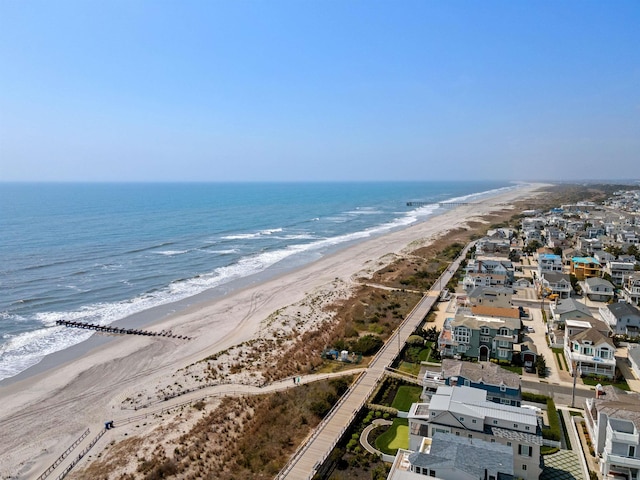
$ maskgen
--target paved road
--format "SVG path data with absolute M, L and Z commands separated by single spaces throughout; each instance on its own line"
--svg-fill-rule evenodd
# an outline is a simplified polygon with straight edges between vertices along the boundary
M 409 336 L 422 321 L 438 299 L 440 291 L 432 288 L 421 300 L 370 363 L 369 368 L 358 380 L 316 429 L 308 440 L 301 446 L 278 476 L 279 479 L 306 479 L 311 478 L 333 449 L 350 424 L 354 417 L 369 397 L 375 387 L 382 378 L 386 367 L 390 365 L 397 355 Z M 446 285 L 459 266 L 471 244 L 468 244 L 461 254 L 434 284 L 434 288 Z

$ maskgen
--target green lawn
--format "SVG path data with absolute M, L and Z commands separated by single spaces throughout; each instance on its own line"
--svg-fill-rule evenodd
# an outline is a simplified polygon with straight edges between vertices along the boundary
M 585 385 L 594 386 L 598 384 L 605 385 L 612 385 L 622 390 L 629 391 L 631 390 L 627 383 L 625 379 L 620 382 L 616 383 L 609 381 L 603 380 L 599 380 L 589 377 L 585 377 L 581 379 Z
M 390 428 L 376 439 L 376 448 L 386 454 L 395 455 L 399 448 L 408 449 L 409 445 L 409 438 L 408 419 L 395 418 Z
M 419 364 L 402 361 L 398 366 L 397 369 L 408 374 L 415 377 L 419 374 L 421 365 Z
M 408 412 L 412 404 L 420 401 L 420 395 L 422 392 L 422 388 L 418 386 L 401 385 L 392 403 L 392 407 L 400 411 Z
M 501 365 L 501 368 L 506 369 L 504 370 L 510 371 L 519 375 L 522 375 L 522 368 L 521 366 L 509 365 Z

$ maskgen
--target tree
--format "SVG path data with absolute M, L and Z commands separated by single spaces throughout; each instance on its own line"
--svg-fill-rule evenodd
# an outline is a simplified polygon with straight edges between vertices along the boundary
M 632 244 L 628 247 L 626 252 L 628 256 L 629 255 L 633 255 L 636 259 L 637 260 L 639 259 L 640 251 L 640 250 L 637 246 Z
M 535 240 L 531 240 L 523 249 L 523 252 L 529 254 L 533 253 L 538 250 L 537 249 L 541 247 L 542 245 L 539 241 Z
M 536 361 L 536 366 L 538 374 L 539 377 L 542 378 L 546 377 L 546 361 L 543 355 L 539 354 Z

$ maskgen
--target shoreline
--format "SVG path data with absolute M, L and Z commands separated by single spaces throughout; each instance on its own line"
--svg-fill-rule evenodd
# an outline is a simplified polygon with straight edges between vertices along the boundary
M 66 445 L 78 431 L 102 422 L 107 414 L 132 391 L 143 391 L 171 378 L 179 369 L 212 354 L 250 340 L 259 334 L 264 322 L 272 313 L 302 301 L 320 288 L 332 289 L 332 282 L 340 279 L 346 286 L 355 276 L 375 272 L 384 262 L 383 257 L 417 248 L 444 233 L 492 211 L 507 209 L 504 203 L 534 196 L 543 184 L 530 185 L 483 199 L 484 204 L 458 207 L 404 228 L 359 242 L 338 250 L 310 264 L 276 274 L 263 281 L 249 282 L 243 287 L 213 300 L 198 302 L 149 323 L 156 329 L 171 329 L 175 334 L 193 336 L 195 340 L 185 341 L 154 337 L 134 337 L 107 338 L 104 343 L 80 352 L 78 358 L 60 359 L 61 363 L 16 380 L 7 385 L 0 383 L 0 398 L 4 400 L 0 415 L 0 427 L 9 433 L 0 442 L 1 475 L 32 474 L 49 459 L 54 458 L 60 445 Z M 69 419 L 61 426 L 59 419 Z
M 328 247 L 321 257 L 310 262 L 305 262 L 295 258 L 288 258 L 264 270 L 245 277 L 238 278 L 231 281 L 203 291 L 191 296 L 159 305 L 134 313 L 109 324 L 110 326 L 137 329 L 148 329 L 170 317 L 188 312 L 193 308 L 202 308 L 228 295 L 232 295 L 239 291 L 280 276 L 289 274 L 350 247 L 424 223 L 446 214 L 450 210 L 440 207 L 412 224 L 397 227 L 387 232 L 375 234 L 366 239 L 355 239 Z M 70 346 L 46 355 L 35 364 L 10 377 L 0 379 L 0 388 L 10 385 L 40 374 L 82 357 L 93 350 L 104 345 L 119 336 L 94 333 L 88 338 Z M 519 190 L 523 184 L 516 183 L 511 187 L 503 187 L 497 190 L 472 194 L 460 198 L 474 197 L 474 201 L 481 201 Z M 531 184 L 524 184 L 525 188 Z M 506 192 L 500 192 L 506 188 Z

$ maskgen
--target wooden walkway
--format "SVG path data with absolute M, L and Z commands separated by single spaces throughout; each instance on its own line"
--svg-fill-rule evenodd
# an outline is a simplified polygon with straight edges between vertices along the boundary
M 459 267 L 460 263 L 473 243 L 469 243 L 460 255 L 433 285 L 432 289 L 428 292 L 407 316 L 401 325 L 372 360 L 368 368 L 334 407 L 304 443 L 296 452 L 276 478 L 281 479 L 306 480 L 311 478 L 326 459 L 350 425 L 356 414 L 368 400 L 374 389 L 383 376 L 386 368 L 391 364 L 408 338 L 423 320 L 437 301 L 441 291 L 434 288 L 445 286 Z

